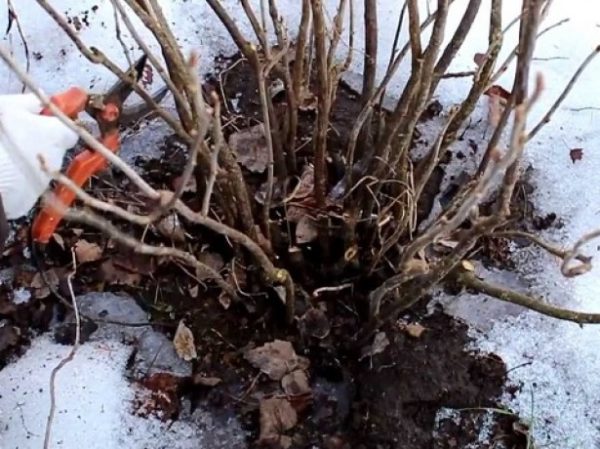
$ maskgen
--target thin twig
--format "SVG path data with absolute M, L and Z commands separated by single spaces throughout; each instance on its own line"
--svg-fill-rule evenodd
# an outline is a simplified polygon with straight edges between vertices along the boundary
M 201 213 L 205 216 L 208 216 L 211 198 L 218 172 L 218 163 L 220 151 L 225 146 L 224 137 L 221 128 L 222 128 L 220 103 L 216 93 L 213 97 L 214 118 L 213 123 L 213 146 L 211 154 L 211 160 L 209 176 L 206 187 L 202 203 Z
M 591 270 L 591 258 L 579 255 L 579 251 L 582 246 L 600 237 L 600 228 L 583 236 L 575 243 L 572 249 L 568 251 L 561 267 L 561 272 L 567 277 L 572 277 L 580 275 Z M 570 266 L 574 259 L 578 259 L 581 263 L 574 266 Z
M 545 115 L 529 133 L 526 140 L 531 140 L 551 119 L 553 115 L 572 89 L 583 72 L 592 61 L 600 52 L 600 45 L 597 45 L 594 49 L 584 60 L 577 69 L 567 84 L 562 92 Z
M 579 312 L 554 306 L 545 302 L 541 299 L 535 298 L 525 294 L 488 282 L 479 279 L 471 272 L 464 270 L 456 277 L 460 284 L 503 301 L 522 306 L 526 308 L 550 317 L 580 324 L 595 324 L 600 323 L 600 314 L 592 313 Z
M 10 26 L 12 22 L 16 23 L 19 36 L 23 45 L 25 55 L 26 59 L 26 72 L 29 73 L 30 69 L 31 61 L 28 43 L 23 32 L 18 15 L 17 15 L 13 5 L 12 0 L 7 0 L 8 11 L 9 17 L 9 24 L 7 28 L 7 33 L 9 32 Z M 27 87 L 24 84 L 21 91 L 24 93 Z
M 60 361 L 58 365 L 52 370 L 50 378 L 50 409 L 47 420 L 44 441 L 44 449 L 50 449 L 52 426 L 56 408 L 56 399 L 55 382 L 58 372 L 67 364 L 72 361 L 80 344 L 80 339 L 81 327 L 79 311 L 72 284 L 72 278 L 75 274 L 77 269 L 75 252 L 72 248 L 72 255 L 73 269 L 67 277 L 67 282 L 72 302 L 72 306 L 75 317 L 75 340 L 73 345 L 70 350 L 68 355 Z

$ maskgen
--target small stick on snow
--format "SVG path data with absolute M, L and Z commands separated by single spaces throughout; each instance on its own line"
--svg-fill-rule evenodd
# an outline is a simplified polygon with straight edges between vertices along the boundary
M 72 248 L 72 253 L 73 269 L 67 277 L 67 281 L 72 302 L 72 304 L 75 316 L 75 341 L 68 355 L 60 361 L 60 363 L 52 370 L 50 378 L 50 409 L 47 420 L 44 441 L 44 449 L 49 449 L 50 445 L 52 425 L 56 407 L 56 401 L 55 380 L 58 373 L 65 365 L 72 361 L 80 344 L 80 333 L 81 325 L 79 312 L 72 284 L 72 278 L 76 273 L 77 268 L 75 252 Z

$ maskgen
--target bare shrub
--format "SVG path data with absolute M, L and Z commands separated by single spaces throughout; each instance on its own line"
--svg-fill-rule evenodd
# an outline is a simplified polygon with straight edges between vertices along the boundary
M 364 0 L 364 76 L 358 97 L 359 112 L 342 139 L 332 140 L 332 110 L 340 95 L 341 79 L 354 57 L 353 29 L 355 25 L 353 0 L 340 0 L 331 20 L 321 0 L 303 0 L 299 29 L 289 31 L 275 0 L 261 0 L 259 12 L 249 0 L 240 2 L 255 35 L 245 36 L 222 1 L 205 0 L 223 24 L 255 76 L 265 149 L 266 171 L 262 176 L 264 199 L 257 203 L 248 172 L 240 165 L 224 131 L 224 120 L 230 118 L 216 93 L 207 94 L 198 78 L 198 57 L 183 55 L 157 1 L 111 0 L 121 18 L 175 98 L 177 117 L 153 105 L 160 116 L 189 148 L 188 164 L 182 170 L 185 181 L 193 176 L 203 181 L 201 211 L 196 213 L 180 199 L 181 191 L 157 191 L 80 127 L 80 136 L 124 172 L 148 198 L 157 202 L 157 209 L 148 215 L 137 215 L 103 202 L 72 186 L 83 204 L 143 227 L 170 213 L 226 236 L 236 253 L 261 269 L 263 288 L 278 287 L 291 323 L 297 298 L 308 300 L 324 289 L 341 290 L 351 282 L 369 307 L 364 336 L 424 298 L 434 287 L 448 281 L 557 318 L 583 323 L 600 323 L 600 315 L 560 309 L 535 298 L 477 279 L 468 258 L 484 237 L 527 238 L 564 260 L 563 275 L 574 276 L 590 270 L 590 259 L 580 254 L 581 244 L 599 236 L 594 231 L 568 251 L 560 250 L 530 233 L 509 228 L 515 217 L 514 195 L 526 144 L 548 120 L 600 47 L 594 49 L 545 118 L 528 132 L 527 114 L 544 89 L 543 76 L 529 73 L 540 26 L 552 1 L 523 0 L 520 16 L 503 29 L 502 0 L 491 0 L 487 49 L 476 57 L 476 70 L 461 75 L 447 72 L 478 14 L 482 0 L 469 0 L 458 27 L 444 47 L 451 0 L 438 0 L 436 10 L 424 18 L 418 0 L 407 0 L 399 11 L 398 29 L 386 72 L 377 83 L 378 43 L 381 39 L 376 0 Z M 489 97 L 493 129 L 479 166 L 442 211 L 429 217 L 419 208 L 426 202 L 427 188 L 448 149 L 457 140 L 480 100 Z M 93 225 L 142 253 L 174 258 L 210 278 L 232 298 L 240 296 L 237 288 L 185 249 L 147 245 L 87 209 L 73 208 L 67 212 L 68 219 Z M 417 160 L 411 153 L 420 122 L 426 116 L 441 79 L 469 75 L 473 82 L 464 100 L 442 112 L 443 124 L 424 155 Z M 98 49 L 89 48 L 47 0 L 37 0 L 91 63 L 102 64 L 123 80 L 125 74 Z M 405 57 L 410 57 L 411 70 L 396 104 L 389 111 L 381 104 L 389 84 Z M 135 14 L 159 42 L 162 57 L 152 54 L 131 24 L 130 13 Z M 511 57 L 497 68 L 505 31 L 518 23 L 520 40 Z M 493 87 L 496 79 L 516 57 L 516 69 L 511 90 L 503 94 Z M 2 57 L 35 93 L 35 86 L 2 49 Z M 279 82 L 284 100 L 275 104 L 272 87 Z M 408 27 L 408 42 L 400 43 L 401 27 Z M 297 156 L 310 136 L 308 156 Z M 294 280 L 314 277 L 319 271 L 325 276 L 313 282 Z M 341 44 L 345 26 L 349 26 L 349 42 Z M 149 103 L 149 95 L 136 85 L 135 90 Z M 299 125 L 310 121 L 311 136 Z M 69 180 L 57 173 L 55 178 L 69 186 Z M 306 106 L 314 98 L 317 104 L 314 111 Z M 423 38 L 423 30 L 431 28 L 428 40 Z M 77 126 L 56 111 L 71 126 Z

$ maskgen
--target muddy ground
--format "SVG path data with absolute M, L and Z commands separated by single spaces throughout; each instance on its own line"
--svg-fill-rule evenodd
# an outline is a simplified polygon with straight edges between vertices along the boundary
M 0 288 L 0 368 L 27 350 L 27 343 L 34 334 L 49 330 L 52 315 L 67 316 L 68 312 L 55 293 L 67 294 L 63 281 L 71 260 L 70 248 L 83 241 L 92 246 L 88 262 L 81 263 L 73 283 L 77 294 L 93 291 L 126 291 L 152 316 L 155 328 L 172 338 L 179 319 L 184 319 L 194 335 L 198 357 L 193 363 L 193 376 L 174 380 L 170 393 L 175 400 L 167 406 L 158 402 L 156 412 L 167 418 L 178 419 L 182 398 L 189 398 L 193 407 L 201 405 L 219 414 L 235 413 L 249 432 L 248 447 L 255 447 L 265 426 L 264 400 L 284 397 L 293 407 L 298 419 L 290 429 L 277 429 L 278 443 L 295 448 L 364 448 L 449 449 L 526 448 L 526 430 L 515 415 L 493 412 L 502 407 L 499 401 L 504 391 L 518 387 L 506 385 L 506 366 L 498 356 L 467 351 L 470 343 L 466 325 L 438 310 L 428 315 L 422 305 L 383 329 L 371 347 L 357 347 L 352 343 L 359 325 L 364 294 L 341 291 L 322 294 L 315 309 L 303 309 L 295 329 L 284 326 L 282 306 L 274 299 L 254 290 L 247 272 L 253 268 L 241 266 L 221 237 L 184 223 L 188 248 L 208 260 L 212 266 L 238 279 L 247 290 L 243 304 L 227 304 L 218 292 L 199 283 L 182 266 L 126 252 L 94 230 L 74 225 L 63 225 L 50 245 L 32 258 L 28 253 L 27 223 L 16 224 L 16 238 L 0 260 L 1 268 L 14 267 L 14 280 L 4 282 Z M 308 387 L 292 393 L 248 362 L 247 351 L 277 340 L 291 343 L 297 355 L 307 358 Z M 253 78 L 243 63 L 224 71 L 222 91 L 233 113 L 228 132 L 255 124 L 260 116 Z M 138 163 L 149 181 L 158 188 L 174 187 L 186 155 L 175 139 L 166 138 L 162 147 L 163 157 Z M 105 173 L 91 184 L 94 194 L 143 209 L 144 201 L 119 174 Z M 331 117 L 336 131 L 329 142 L 334 146 L 342 146 L 358 110 L 355 93 L 343 86 Z M 480 252 L 490 263 L 505 264 L 510 259 L 500 241 L 493 240 Z M 317 268 L 301 274 L 310 280 L 303 286 L 310 290 L 327 284 Z M 151 243 L 165 242 L 164 233 L 150 231 L 146 240 Z M 194 208 L 198 208 L 198 196 L 191 190 L 182 197 Z M 14 298 L 25 291 L 31 292 L 32 300 L 16 305 Z M 301 125 L 304 135 L 310 135 L 310 109 Z M 439 184 L 428 186 L 434 196 L 439 193 Z M 307 148 L 298 152 L 299 159 L 306 157 Z M 139 229 L 125 228 L 139 235 Z M 221 60 L 224 67 L 231 60 Z

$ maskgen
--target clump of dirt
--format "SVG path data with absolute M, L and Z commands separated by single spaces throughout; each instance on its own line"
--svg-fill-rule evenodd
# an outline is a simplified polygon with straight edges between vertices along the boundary
M 406 332 L 389 332 L 390 343 L 389 349 L 362 363 L 357 377 L 358 391 L 357 403 L 359 412 L 355 418 L 355 423 L 362 431 L 365 447 L 401 447 L 409 449 L 418 449 L 428 447 L 453 447 L 447 442 L 453 440 L 457 442 L 456 448 L 478 443 L 482 427 L 473 423 L 469 426 L 449 426 L 444 421 L 436 428 L 436 417 L 443 408 L 457 410 L 475 408 L 497 407 L 498 398 L 506 380 L 506 368 L 502 360 L 492 354 L 476 354 L 464 349 L 469 342 L 466 325 L 438 312 L 421 320 L 420 325 L 425 329 L 417 339 Z M 511 420 L 501 419 L 496 421 L 490 431 L 501 435 Z M 504 443 L 515 438 L 510 431 L 505 436 Z M 461 423 L 469 423 L 468 417 L 461 416 Z

